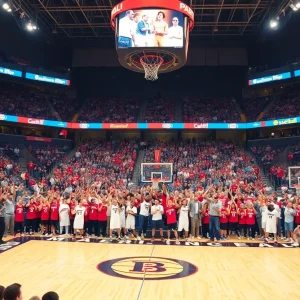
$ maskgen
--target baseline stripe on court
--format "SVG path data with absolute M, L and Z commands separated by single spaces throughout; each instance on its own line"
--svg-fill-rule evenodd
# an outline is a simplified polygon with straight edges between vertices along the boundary
M 111 241 L 108 239 L 100 239 L 90 238 L 90 243 L 112 244 L 135 245 L 149 245 L 153 246 L 158 245 L 164 245 L 167 247 L 174 246 L 197 247 L 220 247 L 218 248 L 227 247 L 232 247 L 241 248 L 245 247 L 256 248 L 275 248 L 290 249 L 297 248 L 299 247 L 294 247 L 290 244 L 283 243 L 279 243 L 276 245 L 273 243 L 264 244 L 266 243 L 252 243 L 224 242 L 216 243 L 208 242 L 189 242 L 181 241 L 180 245 L 176 245 L 175 241 L 171 241 L 171 245 L 166 245 L 166 243 L 160 241 L 156 241 L 152 243 L 148 240 L 141 241 L 129 240 L 120 242 L 119 240 L 115 239 Z M 57 241 L 53 241 L 53 238 L 46 239 L 41 237 L 37 237 L 27 236 L 29 237 L 24 237 L 12 239 L 8 241 L 4 244 L 0 245 L 0 254 L 25 243 L 32 240 L 64 243 L 69 242 L 79 242 L 79 239 L 76 240 L 71 238 L 62 238 L 58 237 Z

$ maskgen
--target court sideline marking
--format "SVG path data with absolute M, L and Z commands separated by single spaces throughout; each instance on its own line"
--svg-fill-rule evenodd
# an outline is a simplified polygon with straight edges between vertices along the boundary
M 136 300 L 139 300 L 143 286 L 144 285 L 145 277 L 146 273 L 144 273 L 144 276 L 140 287 L 138 295 Z M 152 249 L 149 259 L 150 262 L 152 255 L 153 257 L 153 253 L 155 245 L 153 245 Z

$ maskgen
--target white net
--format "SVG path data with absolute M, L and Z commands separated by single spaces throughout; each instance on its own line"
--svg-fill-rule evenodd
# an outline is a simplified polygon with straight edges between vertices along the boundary
M 162 57 L 154 55 L 145 55 L 140 58 L 140 62 L 142 65 L 145 71 L 145 79 L 147 80 L 154 81 L 158 79 L 158 71 L 161 65 L 162 65 L 164 61 Z
M 152 187 L 154 190 L 158 190 L 159 188 L 159 181 L 161 180 L 152 178 Z

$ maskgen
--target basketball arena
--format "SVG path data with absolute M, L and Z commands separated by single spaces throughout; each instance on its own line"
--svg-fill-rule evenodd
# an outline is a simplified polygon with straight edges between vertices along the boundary
M 131 299 L 135 300 L 162 299 L 299 299 L 300 280 L 300 103 L 299 18 L 300 2 L 296 0 L 266 0 L 262 1 L 210 0 L 75 0 L 0 0 L 0 300 L 66 300 Z

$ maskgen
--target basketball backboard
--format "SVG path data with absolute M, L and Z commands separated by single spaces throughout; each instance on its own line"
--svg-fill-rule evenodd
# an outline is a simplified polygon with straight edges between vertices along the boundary
M 288 172 L 289 188 L 295 188 L 296 190 L 300 190 L 300 166 L 290 166 L 292 167 L 288 167 Z
M 156 179 L 162 182 L 170 183 L 173 182 L 173 164 L 171 163 L 142 163 L 141 166 L 141 182 L 146 183 L 154 182 L 153 181 L 153 179 Z

